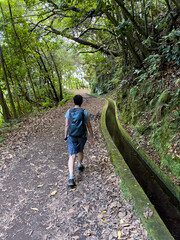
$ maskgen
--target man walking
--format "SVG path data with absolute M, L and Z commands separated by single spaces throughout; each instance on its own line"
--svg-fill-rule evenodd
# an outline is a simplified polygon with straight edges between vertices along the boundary
M 87 140 L 87 128 L 89 132 L 91 139 L 91 144 L 94 145 L 94 135 L 93 133 L 89 115 L 87 111 L 86 110 L 81 108 L 81 106 L 83 102 L 83 97 L 80 95 L 76 95 L 73 99 L 75 104 L 74 108 L 70 108 L 66 113 L 65 118 L 65 141 L 67 140 L 69 155 L 68 168 L 69 166 L 69 180 L 68 184 L 70 187 L 74 187 L 76 185 L 74 179 L 74 163 L 76 155 L 77 153 L 78 157 L 78 171 L 81 172 L 84 170 L 84 166 L 82 164 L 83 159 L 84 155 L 83 151 L 85 144 Z

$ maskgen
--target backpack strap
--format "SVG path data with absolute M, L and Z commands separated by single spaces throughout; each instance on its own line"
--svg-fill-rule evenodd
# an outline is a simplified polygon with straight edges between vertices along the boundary
M 84 110 L 86 109 L 80 108 L 72 108 L 69 110 L 69 114 L 72 114 L 70 113 L 75 112 L 82 111 L 83 115 L 84 116 L 83 121 L 85 121 L 85 117 Z

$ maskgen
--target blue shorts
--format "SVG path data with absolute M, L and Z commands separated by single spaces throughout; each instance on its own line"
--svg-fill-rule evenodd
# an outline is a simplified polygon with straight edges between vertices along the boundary
M 79 152 L 83 152 L 84 146 L 87 140 L 87 137 L 81 137 L 73 138 L 69 136 L 68 136 L 67 140 L 69 155 L 73 155 L 79 153 Z

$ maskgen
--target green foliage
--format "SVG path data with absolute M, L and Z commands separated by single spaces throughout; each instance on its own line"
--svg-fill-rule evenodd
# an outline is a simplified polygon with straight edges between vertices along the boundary
M 172 61 L 174 62 L 178 65 L 180 65 L 180 30 L 172 30 L 168 35 L 164 36 L 163 37 L 163 41 L 160 47 L 160 49 L 162 53 L 165 57 L 169 63 L 170 62 Z
M 5 139 L 5 137 L 0 137 L 0 143 L 2 143 Z
M 128 85 L 128 81 L 121 81 L 125 84 L 120 83 L 117 92 L 118 107 L 120 112 L 120 118 L 122 119 L 123 123 L 131 125 L 136 131 L 138 138 L 138 142 L 142 142 L 152 146 L 156 150 L 160 157 L 161 161 L 161 165 L 167 167 L 178 179 L 180 175 L 180 162 L 176 154 L 175 147 L 178 143 L 178 136 L 177 132 L 179 131 L 180 103 L 180 89 L 178 88 L 179 80 L 173 79 L 173 84 L 168 85 L 161 80 L 156 81 L 156 73 L 158 72 L 161 65 L 161 57 L 158 55 L 151 55 L 144 62 L 144 66 L 146 67 L 146 71 L 143 69 L 138 69 L 134 72 L 140 75 L 136 79 L 136 86 Z M 169 79 L 168 83 L 172 82 Z
M 63 97 L 63 101 L 66 102 L 70 100 L 74 97 L 74 93 L 70 92 L 66 90 L 66 92 L 64 89 L 63 95 L 64 93 Z
M 144 63 L 144 69 L 136 69 L 134 72 L 134 74 L 138 74 L 138 78 L 137 76 L 136 79 L 138 82 L 141 82 L 145 80 L 149 77 L 152 79 L 154 79 L 160 75 L 159 69 L 161 64 L 161 56 L 158 54 L 152 54 L 144 60 L 143 65 Z
M 29 7 L 29 8 L 33 6 L 36 2 L 36 0 L 24 0 L 25 4 L 26 2 L 27 7 Z
M 134 86 L 134 87 L 130 89 L 130 93 L 132 97 L 132 99 L 135 99 L 135 97 L 138 91 L 138 86 Z
M 39 106 L 39 110 L 57 105 L 57 101 L 56 94 L 58 98 L 60 98 L 59 87 L 59 81 L 61 81 L 62 87 L 69 88 L 76 88 L 87 87 L 87 83 L 83 78 L 83 70 L 80 61 L 80 57 L 76 55 L 73 51 L 67 51 L 71 43 L 65 43 L 60 36 L 46 36 L 42 37 L 41 31 L 35 31 L 31 32 L 32 27 L 28 22 L 33 20 L 29 15 L 26 19 L 25 17 L 27 9 L 25 7 L 24 1 L 16 2 L 18 1 L 10 1 L 10 2 L 15 29 L 18 35 L 16 35 L 13 27 L 7 2 L 2 3 L 3 17 L 1 19 L 3 23 L 2 34 L 3 37 L 2 48 L 7 70 L 7 75 L 11 92 L 13 96 L 14 104 L 17 112 L 19 105 L 21 108 L 19 116 L 28 114 L 32 112 L 38 112 L 37 103 Z M 3 91 L 5 99 L 9 108 L 11 108 L 6 84 L 1 66 L 0 67 L 1 87 Z M 47 13 L 45 10 L 41 12 L 35 7 L 33 17 L 37 22 L 42 20 Z M 26 1 L 26 3 L 29 8 L 33 7 L 34 1 Z M 55 64 L 59 72 L 60 78 L 59 80 L 55 66 Z M 35 17 L 35 11 L 37 14 Z

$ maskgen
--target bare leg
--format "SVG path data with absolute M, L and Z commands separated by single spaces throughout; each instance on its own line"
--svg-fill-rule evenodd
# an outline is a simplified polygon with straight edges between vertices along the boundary
M 69 159 L 68 163 L 69 171 L 70 175 L 72 175 L 74 171 L 73 172 L 74 168 L 75 155 L 69 155 Z
M 83 160 L 84 154 L 83 152 L 79 152 L 78 155 L 78 163 L 80 163 L 81 164 Z

